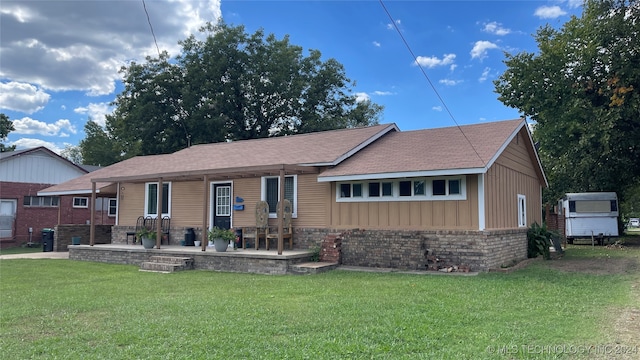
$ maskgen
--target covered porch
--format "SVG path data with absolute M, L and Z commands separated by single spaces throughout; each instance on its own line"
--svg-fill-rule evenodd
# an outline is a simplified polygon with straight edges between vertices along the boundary
M 295 266 L 310 262 L 313 256 L 313 252 L 308 250 L 285 250 L 280 253 L 276 250 L 230 249 L 225 252 L 216 252 L 212 247 L 203 252 L 200 247 L 172 245 L 166 245 L 159 249 L 144 249 L 141 245 L 113 244 L 97 244 L 93 245 L 69 245 L 69 259 L 74 260 L 134 265 L 139 266 L 144 262 L 150 261 L 154 257 L 162 256 L 166 257 L 187 258 L 191 259 L 192 269 L 267 274 L 282 274 L 297 273 Z

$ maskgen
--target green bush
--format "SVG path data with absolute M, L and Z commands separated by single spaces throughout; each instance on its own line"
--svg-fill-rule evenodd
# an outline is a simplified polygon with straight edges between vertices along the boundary
M 535 221 L 530 227 L 527 232 L 528 248 L 527 254 L 528 258 L 534 258 L 539 255 L 543 255 L 544 259 L 550 259 L 550 253 L 549 248 L 551 245 L 551 239 L 554 234 L 553 232 L 548 230 L 545 223 L 541 226 Z

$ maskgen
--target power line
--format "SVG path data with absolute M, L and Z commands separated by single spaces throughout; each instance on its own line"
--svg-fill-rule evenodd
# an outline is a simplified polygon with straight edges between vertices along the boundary
M 158 44 L 156 38 L 150 19 L 149 14 L 147 10 L 145 0 L 142 0 L 143 7 L 147 18 L 151 33 L 153 37 L 156 48 L 159 56 L 160 56 L 160 52 Z
M 391 21 L 396 31 L 400 37 L 408 51 L 409 51 L 416 64 L 419 68 L 439 100 L 448 114 L 462 134 L 466 140 L 472 148 L 477 156 L 482 162 L 485 166 L 486 163 L 479 154 L 474 146 L 464 132 L 449 109 L 445 102 L 439 93 L 427 74 L 422 65 L 418 62 L 417 57 L 413 51 L 405 38 L 398 27 L 396 22 L 384 4 L 383 0 L 379 0 L 380 4 Z

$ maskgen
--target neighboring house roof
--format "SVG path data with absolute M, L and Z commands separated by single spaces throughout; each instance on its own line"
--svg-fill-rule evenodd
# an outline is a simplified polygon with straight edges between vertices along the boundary
M 61 183 L 73 178 L 87 173 L 88 171 L 45 147 L 40 147 L 4 152 L 0 153 L 0 181 L 49 184 Z
M 331 166 L 339 163 L 389 132 L 400 131 L 394 123 L 368 127 L 345 129 L 287 136 L 198 145 L 170 154 L 135 157 L 98 170 L 74 180 L 45 189 L 38 194 L 48 195 L 77 194 L 91 191 L 91 181 L 99 181 L 96 186 L 98 190 L 118 181 L 142 181 L 162 177 L 167 179 L 176 178 L 185 179 L 209 174 L 256 173 L 272 172 L 286 166 L 300 172 L 305 170 L 314 171 L 314 166 Z
M 526 127 L 526 122 L 522 119 L 504 121 L 412 131 L 391 133 L 383 137 L 337 166 L 322 172 L 319 177 L 319 181 L 342 181 L 387 178 L 399 178 L 413 176 L 432 176 L 455 175 L 475 173 L 485 173 L 520 130 Z M 534 163 L 542 182 L 547 184 L 536 153 Z M 530 135 L 527 128 L 530 152 L 535 154 Z

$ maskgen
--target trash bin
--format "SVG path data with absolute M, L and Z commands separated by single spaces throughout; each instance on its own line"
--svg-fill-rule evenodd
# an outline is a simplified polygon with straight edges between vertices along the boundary
M 54 230 L 52 229 L 46 228 L 42 230 L 42 236 L 43 252 L 52 252 L 53 250 L 54 234 Z
M 187 228 L 184 237 L 185 246 L 196 246 L 194 245 L 195 237 L 195 233 L 194 228 Z

